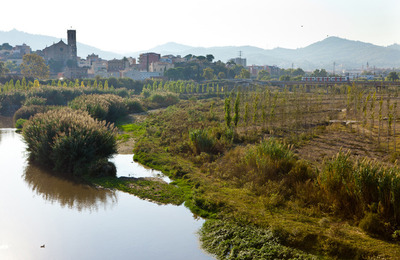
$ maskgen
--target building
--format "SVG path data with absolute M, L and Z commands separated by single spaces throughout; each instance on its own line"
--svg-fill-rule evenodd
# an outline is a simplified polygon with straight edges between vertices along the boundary
M 160 56 L 162 55 L 155 53 L 144 53 L 139 55 L 139 64 L 140 64 L 139 68 L 140 70 L 149 72 L 150 64 L 154 62 L 158 62 L 160 60 Z
M 154 62 L 150 64 L 149 71 L 150 72 L 158 72 L 162 75 L 164 75 L 165 71 L 166 71 L 171 68 L 174 68 L 174 63 L 173 65 L 171 61 L 171 63 L 158 61 L 159 62 Z
M 17 45 L 12 49 L 12 53 L 10 57 L 12 59 L 22 59 L 24 55 L 29 54 L 31 53 L 31 49 L 30 46 L 29 46 L 24 43 L 23 45 Z
M 139 71 L 135 69 L 130 68 L 123 71 L 121 71 L 121 77 L 126 78 L 130 78 L 134 80 L 139 80 L 141 81 L 152 78 L 160 78 L 161 76 L 162 75 L 158 72 L 155 72 Z
M 124 70 L 130 66 L 129 60 L 126 58 L 120 60 L 116 59 L 115 59 L 108 61 L 108 67 L 107 71 L 110 72 L 118 72 Z
M 238 65 L 242 65 L 240 66 L 246 67 L 247 62 L 246 59 L 246 58 L 237 57 L 237 58 L 230 59 L 229 62 L 233 62 Z
M 77 53 L 76 34 L 76 30 L 67 30 L 68 40 L 67 44 L 62 40 L 38 52 L 39 55 L 43 56 L 43 57 L 47 63 L 52 60 L 52 61 L 57 62 L 65 66 L 68 64 L 69 67 L 77 67 Z

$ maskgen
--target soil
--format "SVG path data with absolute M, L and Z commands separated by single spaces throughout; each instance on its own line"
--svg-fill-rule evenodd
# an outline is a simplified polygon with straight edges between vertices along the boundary
M 0 116 L 0 128 L 12 128 L 14 127 L 13 123 L 13 119 L 12 117 L 8 117 Z
M 383 163 L 388 163 L 389 158 L 386 152 L 378 146 L 376 142 L 369 137 L 346 128 L 337 125 L 337 126 L 332 127 L 325 132 L 319 135 L 295 150 L 299 157 L 310 162 L 319 168 L 324 160 L 330 159 L 342 150 L 344 152 L 350 151 L 351 155 L 354 156 L 354 159 L 366 157 L 370 159 L 377 160 Z

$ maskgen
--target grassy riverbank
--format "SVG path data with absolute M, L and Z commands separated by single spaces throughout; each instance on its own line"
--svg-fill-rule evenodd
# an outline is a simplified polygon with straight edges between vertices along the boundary
M 307 126 L 303 123 L 299 126 L 294 119 L 296 135 L 289 131 L 290 125 L 279 125 L 277 119 L 270 120 L 266 126 L 261 122 L 254 124 L 248 123 L 243 118 L 235 129 L 226 127 L 224 117 L 224 101 L 218 98 L 212 99 L 183 101 L 179 104 L 148 116 L 145 121 L 131 126 L 135 134 L 136 142 L 134 152 L 136 161 L 163 172 L 175 180 L 178 185 L 184 184 L 186 205 L 197 215 L 234 224 L 226 226 L 210 224 L 201 232 L 203 241 L 212 234 L 230 229 L 228 237 L 202 244 L 208 251 L 216 254 L 222 259 L 228 256 L 234 258 L 252 259 L 246 254 L 264 256 L 264 252 L 273 252 L 276 245 L 286 248 L 282 251 L 289 250 L 286 256 L 270 256 L 288 259 L 299 253 L 306 259 L 312 255 L 319 258 L 364 259 L 379 257 L 383 259 L 395 259 L 400 253 L 400 248 L 393 239 L 369 235 L 358 226 L 364 215 L 352 215 L 346 212 L 343 216 L 333 208 L 325 195 L 319 175 L 323 168 L 340 150 L 340 146 L 333 146 L 322 156 L 321 152 L 311 155 L 303 151 L 313 151 L 315 142 L 327 143 L 330 136 L 349 138 L 355 140 L 360 140 L 354 129 L 323 125 L 319 114 L 311 114 L 312 118 L 308 119 L 312 124 Z M 243 227 L 257 246 L 248 250 L 234 243 L 244 238 L 235 233 L 238 226 Z M 257 242 L 257 229 L 270 234 L 275 244 L 269 246 L 262 238 Z M 356 160 L 360 146 L 349 147 L 352 160 Z M 368 156 L 381 155 L 377 147 Z M 195 138 L 191 137 L 199 129 L 204 132 Z M 215 247 L 219 243 L 227 246 Z M 289 115 L 279 115 L 288 119 Z M 366 144 L 372 148 L 375 144 Z M 276 112 L 283 108 L 276 107 Z M 260 116 L 263 110 L 258 110 Z M 202 140 L 196 139 L 200 135 Z M 337 117 L 342 116 L 337 112 Z
M 157 178 L 139 178 L 121 177 L 117 178 L 107 177 L 101 178 L 92 178 L 87 180 L 93 184 L 98 185 L 104 188 L 110 188 L 115 189 L 132 194 L 140 198 L 144 199 L 148 199 L 154 202 L 162 204 L 170 204 L 179 205 L 184 202 L 184 194 L 183 190 L 173 184 L 169 184 Z

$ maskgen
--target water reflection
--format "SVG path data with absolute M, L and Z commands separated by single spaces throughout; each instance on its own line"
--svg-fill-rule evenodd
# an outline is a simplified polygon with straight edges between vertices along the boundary
M 24 171 L 23 178 L 32 190 L 38 195 L 42 196 L 46 201 L 50 201 L 51 203 L 58 202 L 62 207 L 66 207 L 76 209 L 79 211 L 85 210 L 96 211 L 101 207 L 105 209 L 113 207 L 117 202 L 118 198 L 115 191 L 105 190 L 107 189 L 96 188 L 53 175 L 38 167 L 37 166 L 28 164 Z

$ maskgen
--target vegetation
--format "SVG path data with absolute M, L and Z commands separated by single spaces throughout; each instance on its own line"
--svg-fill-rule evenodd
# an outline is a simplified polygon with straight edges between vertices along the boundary
M 139 197 L 144 199 L 148 199 L 155 202 L 164 204 L 171 203 L 169 204 L 179 205 L 184 202 L 184 195 L 183 190 L 176 186 L 172 184 L 168 184 L 162 181 L 142 178 L 132 178 L 122 177 L 118 178 L 106 177 L 100 178 L 94 178 L 88 179 L 93 183 L 101 186 L 105 188 L 115 188 L 119 190 L 133 194 Z
M 75 111 L 68 108 L 53 110 L 43 113 L 37 114 L 30 120 L 24 124 L 23 135 L 28 147 L 29 155 L 30 160 L 64 173 L 75 175 L 82 175 L 88 173 L 92 175 L 115 175 L 115 166 L 110 166 L 106 159 L 116 152 L 115 129 L 112 125 L 107 124 L 105 121 L 101 122 L 94 119 L 85 111 Z
M 23 61 L 21 65 L 21 70 L 22 74 L 26 77 L 31 77 L 41 79 L 47 79 L 49 76 L 49 68 L 50 67 L 46 66 L 44 58 L 36 54 L 27 54 L 23 56 Z
M 357 86 L 319 88 L 299 86 L 284 88 L 250 86 L 240 91 L 230 88 L 229 95 L 225 92 L 228 87 L 223 84 L 225 95 L 216 95 L 211 99 L 201 99 L 202 95 L 208 95 L 207 91 L 191 92 L 190 84 L 185 93 L 189 98 L 162 112 L 153 114 L 140 124 L 141 131 L 134 152 L 135 160 L 160 170 L 171 177 L 184 182 L 186 186 L 186 205 L 196 214 L 219 221 L 206 222 L 213 228 L 205 226 L 201 232 L 202 245 L 221 259 L 230 257 L 234 259 L 251 253 L 250 259 L 271 252 L 271 258 L 292 258 L 294 253 L 302 257 L 311 257 L 293 248 L 321 256 L 353 259 L 374 257 L 395 258 L 400 252 L 399 247 L 388 242 L 377 241 L 376 236 L 389 242 L 398 237 L 397 186 L 398 171 L 392 159 L 396 141 L 394 109 L 396 89 L 387 89 L 378 93 L 374 90 Z M 366 136 L 370 153 L 365 152 L 367 159 L 355 157 L 354 153 L 360 153 L 358 145 L 345 147 L 353 150 L 342 152 L 339 146 L 329 141 L 332 137 L 356 139 L 358 135 Z M 272 255 L 274 251 L 261 235 L 255 235 L 258 231 L 276 233 L 268 238 L 276 242 L 284 256 Z M 331 148 L 310 154 L 320 146 Z M 241 233 L 249 233 L 249 239 L 242 237 Z M 381 97 L 382 105 L 376 104 Z M 381 164 L 372 159 L 381 159 Z M 383 124 L 385 114 L 388 120 Z M 149 94 L 156 90 L 150 89 Z
M 315 259 L 317 258 L 303 252 L 281 245 L 280 242 L 281 237 L 277 234 L 271 231 L 230 222 L 229 221 L 213 220 L 208 220 L 203 226 L 200 232 L 202 245 L 207 251 L 216 255 L 218 259 Z
M 118 118 L 127 114 L 127 108 L 123 98 L 119 96 L 110 94 L 105 94 L 101 95 L 97 94 L 90 95 L 82 95 L 76 98 L 69 103 L 69 106 L 74 109 L 78 109 L 86 111 L 94 118 L 100 120 L 105 120 L 109 122 L 115 122 Z
M 32 149 L 31 159 L 40 162 L 39 155 L 51 150 L 49 141 L 61 137 L 70 142 L 66 134 L 52 134 L 60 129 L 51 115 L 65 109 L 55 109 L 51 105 L 68 105 L 80 110 L 67 109 L 68 113 L 91 114 L 95 117 L 129 124 L 119 126 L 120 133 L 117 138 L 120 142 L 135 138 L 134 159 L 155 169 L 161 170 L 175 181 L 172 185 L 146 180 L 129 178 L 93 177 L 86 179 L 101 186 L 123 190 L 162 203 L 185 204 L 195 214 L 209 219 L 200 233 L 204 248 L 221 258 L 310 258 L 314 256 L 330 258 L 396 258 L 400 253 L 397 243 L 400 232 L 398 200 L 398 140 L 398 93 L 396 88 L 371 88 L 357 85 L 341 86 L 297 86 L 283 87 L 250 85 L 238 86 L 215 78 L 221 72 L 205 70 L 207 78 L 213 73 L 214 80 L 202 83 L 191 81 L 147 81 L 139 92 L 129 88 L 105 87 L 105 81 L 51 82 L 49 86 L 33 82 L 8 82 L 0 88 L 1 111 L 9 113 L 21 108 L 14 117 L 34 139 L 44 141 L 40 149 Z M 64 158 L 45 164 L 51 167 L 68 169 L 75 174 L 82 172 L 94 175 L 108 167 L 105 160 L 97 159 L 103 163 L 74 163 L 87 166 L 76 169 L 66 161 L 73 148 L 61 142 L 49 158 L 63 154 Z M 128 112 L 140 112 L 155 108 L 143 119 L 143 115 L 132 115 L 125 120 L 118 117 Z M 33 124 L 38 125 L 41 132 L 34 136 Z M 111 117 L 106 116 L 113 105 L 117 108 Z M 292 78 L 301 71 L 293 70 L 287 75 Z M 73 123 L 79 128 L 85 128 L 77 123 Z M 30 121 L 23 121 L 36 114 Z M 76 133 L 81 138 L 87 135 Z M 205 57 L 201 62 L 209 62 Z M 84 150 L 88 155 L 93 152 Z

